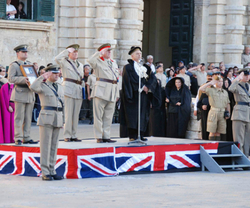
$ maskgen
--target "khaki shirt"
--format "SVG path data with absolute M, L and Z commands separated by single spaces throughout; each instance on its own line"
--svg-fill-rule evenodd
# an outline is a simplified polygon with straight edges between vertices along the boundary
M 62 107 L 61 103 L 54 93 L 51 89 L 55 90 L 55 89 L 52 84 L 54 84 L 53 83 L 47 80 L 45 85 L 43 80 L 44 80 L 43 76 L 41 76 L 37 79 L 36 79 L 30 87 L 30 89 L 37 93 L 39 96 L 41 104 L 42 107 L 46 106 L 53 107 Z M 41 110 L 37 123 L 37 125 L 41 126 L 50 125 L 54 127 L 62 127 L 63 125 L 63 112 L 61 111 L 45 110 Z M 60 84 L 56 84 L 58 85 L 57 95 L 58 94 L 60 99 L 64 102 L 64 95 L 63 88 Z
M 244 67 L 248 62 L 249 64 L 250 61 L 250 55 L 242 54 L 242 60 L 241 61 Z
M 198 84 L 198 86 L 201 86 L 207 82 L 207 72 L 203 71 L 205 72 L 202 72 L 198 70 L 199 71 L 192 71 L 192 74 L 196 75 Z
M 96 80 L 96 75 L 94 74 L 92 74 L 88 76 L 87 83 L 85 84 L 89 85 L 90 89 L 92 90 L 95 84 Z
M 109 67 L 108 62 L 110 60 L 103 59 L 105 58 L 100 58 L 100 52 L 97 52 L 94 54 L 87 60 L 91 66 L 94 70 L 97 78 L 101 78 L 106 79 L 113 80 L 117 81 L 117 79 L 119 76 L 118 67 L 115 61 L 111 60 L 112 64 L 112 69 Z M 119 88 L 118 84 L 114 84 L 106 82 L 100 81 L 96 81 L 91 94 L 91 97 L 95 97 L 108 101 L 112 102 L 116 102 L 116 100 L 119 96 Z
M 207 87 L 205 91 L 208 96 L 209 100 L 209 105 L 210 103 L 211 107 L 225 109 L 230 102 L 229 98 L 228 93 L 227 91 L 223 89 L 219 89 L 214 87 L 209 87 L 208 89 Z
M 165 88 L 166 84 L 166 79 L 167 79 L 166 75 L 162 73 L 163 74 L 157 73 L 155 75 L 157 79 L 159 79 L 161 82 L 161 87 L 164 88 Z
M 11 95 L 11 101 L 13 101 L 23 103 L 33 103 L 35 100 L 35 95 L 30 89 L 26 83 L 26 77 L 24 77 L 22 73 L 19 65 L 15 62 L 14 62 L 10 64 L 10 65 L 8 73 L 8 78 L 9 82 L 15 84 L 15 87 Z M 24 62 L 20 60 L 17 60 L 17 61 L 20 65 L 24 65 Z M 27 65 L 31 65 L 33 64 L 28 61 L 25 61 Z
M 236 104 L 234 107 L 232 115 L 232 120 L 237 120 L 246 122 L 250 122 L 250 107 L 246 105 L 238 105 L 237 102 L 243 102 L 250 103 L 250 99 L 248 95 L 246 93 L 240 86 L 239 84 L 246 88 L 244 82 L 234 81 L 232 84 L 229 88 L 229 92 L 230 90 L 234 95 L 234 99 L 235 97 Z M 250 93 L 250 90 L 247 92 Z M 249 85 L 248 82 L 247 84 Z M 249 87 L 250 89 L 250 86 Z
M 81 76 L 83 79 L 83 64 L 78 61 L 75 61 L 68 59 L 68 52 L 69 51 L 65 50 L 55 57 L 55 60 L 60 67 L 61 67 L 62 73 L 63 78 L 67 78 L 75 80 L 82 81 L 80 77 Z M 82 87 L 84 87 L 83 82 L 82 86 L 73 82 L 63 81 L 62 85 L 64 90 L 64 95 L 75 99 L 82 99 Z M 72 66 L 67 60 L 67 59 L 74 65 L 80 75 L 77 74 Z
M 190 76 L 189 76 L 185 74 L 183 75 L 184 74 L 179 74 L 175 77 L 180 77 L 184 79 L 184 83 L 190 88 L 191 84 Z

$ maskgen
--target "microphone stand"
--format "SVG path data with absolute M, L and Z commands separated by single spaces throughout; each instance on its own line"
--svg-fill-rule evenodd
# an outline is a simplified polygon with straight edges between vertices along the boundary
M 147 145 L 147 143 L 141 140 L 140 130 L 141 122 L 140 124 L 141 112 L 141 93 L 143 92 L 143 88 L 141 88 L 141 69 L 143 65 L 141 62 L 143 60 L 140 60 L 140 65 L 139 63 L 140 69 L 139 76 L 139 80 L 138 95 L 138 139 L 135 140 L 128 143 L 128 145 L 132 144 L 136 144 Z

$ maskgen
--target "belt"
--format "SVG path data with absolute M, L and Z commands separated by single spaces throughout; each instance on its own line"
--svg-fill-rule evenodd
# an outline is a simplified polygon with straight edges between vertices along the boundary
M 21 88 L 28 88 L 28 85 L 26 84 L 17 84 L 19 85 L 14 85 Z
M 249 106 L 250 108 L 250 102 L 236 102 L 236 105 L 242 105 Z
M 117 81 L 115 80 L 111 80 L 103 78 L 96 78 L 96 81 L 109 82 L 107 83 L 117 84 Z
M 59 111 L 63 111 L 63 108 L 62 107 L 58 107 L 46 106 L 42 106 L 42 110 L 48 110 Z
M 212 110 L 220 112 L 225 112 L 225 108 L 219 108 L 211 107 L 211 111 Z
M 64 81 L 66 81 L 74 83 L 80 85 L 82 85 L 82 81 L 80 81 L 68 78 L 64 78 Z

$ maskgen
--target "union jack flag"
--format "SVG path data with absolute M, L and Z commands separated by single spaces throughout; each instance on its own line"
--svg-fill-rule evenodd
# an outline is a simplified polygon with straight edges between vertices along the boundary
M 17 169 L 16 164 L 16 152 L 12 151 L 0 151 L 0 173 L 3 174 L 13 174 L 16 170 Z
M 38 177 L 36 176 L 41 176 L 40 159 L 40 153 L 37 153 L 23 152 L 22 168 L 22 172 L 21 175 L 26 176 L 33 176 Z M 58 175 L 66 177 L 67 172 L 68 168 L 68 163 L 67 156 L 57 155 L 57 161 L 55 167 L 56 171 Z
M 97 154 L 97 152 L 89 154 L 89 153 L 84 151 L 86 155 L 78 155 L 77 158 L 78 168 L 77 172 L 78 178 L 100 177 L 109 176 L 113 176 L 118 175 L 118 173 L 115 166 L 115 159 L 114 148 L 99 148 Z

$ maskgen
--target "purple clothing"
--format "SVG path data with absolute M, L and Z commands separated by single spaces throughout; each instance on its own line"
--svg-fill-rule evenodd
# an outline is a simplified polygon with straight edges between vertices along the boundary
M 15 107 L 13 102 L 10 102 L 10 99 L 12 91 L 15 85 L 7 83 L 3 85 L 0 91 L 0 99 L 1 117 L 0 123 L 2 127 L 3 132 L 1 137 L 1 127 L 0 130 L 0 143 L 14 143 L 14 115 Z M 9 112 L 9 106 L 11 106 L 13 110 L 13 113 Z

